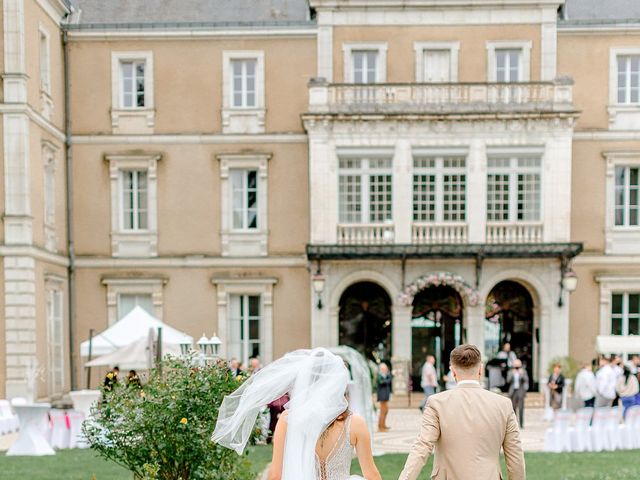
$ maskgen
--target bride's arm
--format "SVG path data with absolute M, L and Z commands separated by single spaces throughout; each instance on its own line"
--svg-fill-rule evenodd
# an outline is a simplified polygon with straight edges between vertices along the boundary
M 280 480 L 282 475 L 283 458 L 285 441 L 287 426 L 287 422 L 286 420 L 288 412 L 286 411 L 280 415 L 274 432 L 272 444 L 273 444 L 272 459 L 271 465 L 269 471 L 268 480 Z
M 363 475 L 366 480 L 382 480 L 373 458 L 371 447 L 371 440 L 369 431 L 366 423 L 364 419 L 357 415 L 353 415 L 351 426 L 351 430 L 352 434 L 355 438 L 355 446 L 358 459 Z

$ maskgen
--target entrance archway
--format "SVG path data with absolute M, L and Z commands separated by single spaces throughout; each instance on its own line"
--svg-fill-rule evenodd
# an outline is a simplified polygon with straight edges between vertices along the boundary
M 348 287 L 343 293 L 339 302 L 339 344 L 349 346 L 361 352 L 366 358 L 374 360 L 390 361 L 392 344 L 392 321 L 391 300 L 384 288 L 374 282 L 359 282 Z
M 487 297 L 486 303 L 485 326 L 485 356 L 490 359 L 495 357 L 504 343 L 510 343 L 512 350 L 522 362 L 529 375 L 531 388 L 534 388 L 535 379 L 534 372 L 534 304 L 532 296 L 528 289 L 519 282 L 511 280 L 504 280 L 495 285 Z
M 460 294 L 453 288 L 449 286 L 431 286 L 417 293 L 413 299 L 412 312 L 412 376 L 413 388 L 416 392 L 421 390 L 421 369 L 427 355 L 432 354 L 436 359 L 436 368 L 440 379 L 449 372 L 449 357 L 452 350 L 463 342 L 464 333 L 463 318 L 463 304 Z

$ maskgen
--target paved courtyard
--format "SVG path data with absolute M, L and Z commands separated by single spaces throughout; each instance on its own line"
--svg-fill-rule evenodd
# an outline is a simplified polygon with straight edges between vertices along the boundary
M 387 423 L 391 427 L 390 431 L 381 433 L 376 432 L 374 436 L 374 446 L 376 454 L 393 453 L 407 453 L 416 437 L 421 423 L 421 412 L 417 408 L 397 408 L 390 410 Z M 550 425 L 543 421 L 543 408 L 531 408 L 525 411 L 525 428 L 522 432 L 523 449 L 530 452 L 541 451 L 543 447 L 544 431 Z

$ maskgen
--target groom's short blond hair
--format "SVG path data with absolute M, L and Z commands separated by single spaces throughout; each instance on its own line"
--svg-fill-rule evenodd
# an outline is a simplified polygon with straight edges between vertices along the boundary
M 454 368 L 462 370 L 470 370 L 480 365 L 481 361 L 481 354 L 479 350 L 475 345 L 469 344 L 464 344 L 455 348 L 450 355 L 450 361 Z

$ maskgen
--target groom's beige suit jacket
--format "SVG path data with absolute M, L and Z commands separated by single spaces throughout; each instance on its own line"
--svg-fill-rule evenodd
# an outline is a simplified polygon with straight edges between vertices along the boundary
M 412 447 L 404 468 L 400 476 L 400 480 L 416 480 L 431 453 L 435 448 L 435 459 L 431 478 L 439 480 L 495 480 L 502 479 L 500 464 L 500 448 L 504 448 L 509 480 L 522 480 L 526 478 L 524 457 L 519 434 L 519 428 L 510 399 L 486 390 L 477 383 L 463 383 L 455 388 L 429 397 L 423 416 L 421 428 L 418 437 Z

